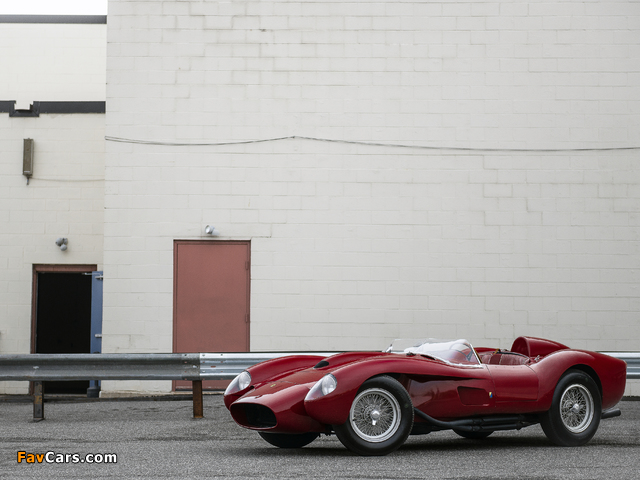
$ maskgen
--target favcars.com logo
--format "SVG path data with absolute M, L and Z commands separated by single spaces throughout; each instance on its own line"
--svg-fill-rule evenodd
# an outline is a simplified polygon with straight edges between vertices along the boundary
M 93 463 L 97 464 L 106 463 L 117 463 L 117 454 L 113 454 L 90 453 L 83 455 L 76 453 L 56 453 L 52 451 L 44 453 L 29 453 L 25 451 L 17 451 L 17 463 L 36 464 L 46 463 L 51 464 L 57 464 L 70 463 L 74 464 L 83 463 Z

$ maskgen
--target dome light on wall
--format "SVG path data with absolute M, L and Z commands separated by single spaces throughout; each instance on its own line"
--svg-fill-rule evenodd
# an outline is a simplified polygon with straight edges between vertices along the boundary
M 59 237 L 55 242 L 58 247 L 60 247 L 61 252 L 62 251 L 66 251 L 67 249 L 68 239 L 63 237 Z
M 216 230 L 214 226 L 210 225 L 207 225 L 204 230 L 205 234 L 213 236 L 219 236 L 220 234 L 220 232 Z

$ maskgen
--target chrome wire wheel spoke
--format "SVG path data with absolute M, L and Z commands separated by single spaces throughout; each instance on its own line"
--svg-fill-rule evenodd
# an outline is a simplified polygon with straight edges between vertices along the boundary
M 377 388 L 373 388 L 361 392 L 355 399 L 352 405 L 349 419 L 354 432 L 361 438 L 369 442 L 377 443 L 382 442 L 390 438 L 398 429 L 400 422 L 400 407 L 398 402 L 395 397 L 385 390 Z
M 560 416 L 563 424 L 571 433 L 580 433 L 586 430 L 593 420 L 594 414 L 594 401 L 590 392 L 584 385 L 578 384 L 573 384 L 566 389 L 561 397 L 560 406 Z

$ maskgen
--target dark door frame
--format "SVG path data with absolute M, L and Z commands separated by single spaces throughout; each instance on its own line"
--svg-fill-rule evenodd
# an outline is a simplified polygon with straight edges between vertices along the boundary
M 36 345 L 36 339 L 37 311 L 38 273 L 90 273 L 97 270 L 97 265 L 86 264 L 80 265 L 46 264 L 33 264 L 32 283 L 32 300 L 31 323 L 31 338 L 30 353 L 35 353 Z
M 32 298 L 31 321 L 30 353 L 36 353 L 37 314 L 38 288 L 38 273 L 90 273 L 97 270 L 97 265 L 93 264 L 70 265 L 68 264 L 33 264 L 32 273 Z M 29 382 L 29 394 L 33 396 L 33 382 Z

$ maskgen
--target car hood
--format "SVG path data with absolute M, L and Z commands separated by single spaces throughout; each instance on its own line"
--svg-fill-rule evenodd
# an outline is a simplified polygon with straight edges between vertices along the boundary
M 273 377 L 255 385 L 253 390 L 245 395 L 254 398 L 257 396 L 272 394 L 294 385 L 304 385 L 309 389 L 319 380 L 326 375 L 338 369 L 347 365 L 356 363 L 376 357 L 384 357 L 392 354 L 377 352 L 351 352 L 337 354 L 323 359 L 313 367 L 307 368 L 273 378 Z

